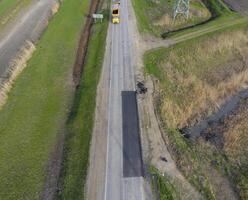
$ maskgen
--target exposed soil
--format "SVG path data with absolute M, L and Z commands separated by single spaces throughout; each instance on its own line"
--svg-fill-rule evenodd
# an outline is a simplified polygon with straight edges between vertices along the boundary
M 46 180 L 44 188 L 40 196 L 40 199 L 45 200 L 53 200 L 55 196 L 57 189 L 57 184 L 60 172 L 62 161 L 63 148 L 64 144 L 65 134 L 62 130 L 57 136 L 57 142 L 50 156 L 49 163 L 48 161 Z
M 248 1 L 246 0 L 224 0 L 224 1 L 232 10 L 243 13 L 247 13 L 248 11 Z
M 86 57 L 87 49 L 88 44 L 91 31 L 91 29 L 93 22 L 92 13 L 93 15 L 96 11 L 98 7 L 100 0 L 92 0 L 91 3 L 88 15 L 85 17 L 87 17 L 85 25 L 82 31 L 81 37 L 79 43 L 78 49 L 73 71 L 73 80 L 76 87 L 78 87 L 80 83 L 81 77 L 83 71 L 83 67 L 84 63 Z

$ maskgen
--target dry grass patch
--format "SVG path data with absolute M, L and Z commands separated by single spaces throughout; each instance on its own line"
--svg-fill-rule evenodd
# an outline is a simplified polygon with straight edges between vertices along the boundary
M 31 58 L 32 55 L 35 50 L 35 47 L 33 43 L 29 41 L 26 41 L 24 45 L 10 65 L 10 67 L 8 71 L 8 79 L 1 84 L 0 89 L 0 110 L 5 103 L 7 99 L 8 92 L 9 92 L 12 86 L 12 85 L 17 77 L 23 70 L 27 65 L 27 61 Z
M 194 0 L 190 1 L 190 9 L 189 18 L 187 19 L 183 16 L 178 16 L 176 20 L 173 23 L 173 11 L 175 3 L 175 0 L 156 0 L 146 1 L 136 0 L 132 0 L 135 12 L 138 22 L 138 27 L 141 32 L 146 33 L 151 33 L 156 36 L 161 36 L 162 33 L 173 31 L 194 25 L 201 23 L 211 18 L 211 14 L 207 8 L 202 2 L 201 0 Z
M 189 42 L 184 44 L 180 44 L 174 47 L 167 49 L 160 49 L 155 52 L 150 54 L 146 60 L 149 72 L 159 71 L 159 77 L 162 87 L 160 106 L 163 120 L 170 128 L 181 128 L 185 126 L 191 125 L 215 111 L 223 102 L 238 91 L 247 86 L 248 80 L 248 64 L 246 60 L 248 60 L 248 34 L 247 30 L 238 30 L 227 33 L 223 33 L 213 37 Z
M 167 31 L 185 27 L 186 26 L 188 26 L 196 24 L 207 20 L 210 19 L 211 15 L 211 14 L 209 11 L 201 1 L 197 0 L 194 0 L 190 2 L 190 7 L 189 18 L 187 19 L 183 16 L 182 15 L 177 17 L 175 21 L 173 19 L 173 15 L 172 8 L 170 12 L 166 12 L 165 14 L 158 18 L 153 20 L 153 25 L 156 26 L 161 27 L 159 28 L 164 29 Z

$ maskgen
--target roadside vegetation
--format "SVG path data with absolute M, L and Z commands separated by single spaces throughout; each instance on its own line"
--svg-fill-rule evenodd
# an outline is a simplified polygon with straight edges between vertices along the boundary
M 0 3 L 0 31 L 1 29 L 1 28 L 17 15 L 21 8 L 25 7 L 26 6 L 32 2 L 31 0 L 1 0 Z
M 104 19 L 102 23 L 98 22 L 93 25 L 91 37 L 89 43 L 85 65 L 82 79 L 78 89 L 76 91 L 73 104 L 72 111 L 69 116 L 66 126 L 66 139 L 64 153 L 64 160 L 60 180 L 58 195 L 58 199 L 84 199 L 84 189 L 88 166 L 88 161 L 91 137 L 92 131 L 93 131 L 95 107 L 96 103 L 96 93 L 101 71 L 103 59 L 104 59 L 105 43 L 107 33 L 108 21 L 108 17 L 109 9 L 103 9 L 97 12 L 104 14 Z
M 179 199 L 178 192 L 175 187 L 173 183 L 171 183 L 170 178 L 165 175 L 163 176 L 156 168 L 152 167 L 150 167 L 150 173 L 152 177 L 151 178 L 152 189 L 155 199 L 168 200 L 175 200 Z
M 184 138 L 181 134 L 181 130 L 186 127 L 190 127 L 212 114 L 231 96 L 247 87 L 248 79 L 248 29 L 247 25 L 239 25 L 225 31 L 221 31 L 183 42 L 167 48 L 162 48 L 152 51 L 146 53 L 144 59 L 147 73 L 151 74 L 158 81 L 154 81 L 158 89 L 155 99 L 158 112 L 165 130 L 171 152 L 178 166 L 189 181 L 208 199 L 230 199 L 238 197 L 244 200 L 248 198 L 248 192 L 247 154 L 244 143 L 248 138 L 244 131 L 247 130 L 245 117 L 237 119 L 238 116 L 246 116 L 246 112 L 239 112 L 231 119 L 223 119 L 219 123 L 226 129 L 213 129 L 214 133 L 220 133 L 223 144 L 212 142 L 203 137 L 193 141 Z M 231 121 L 232 125 L 228 126 Z
M 59 11 L 53 18 L 38 44 L 35 52 L 22 73 L 17 79 L 8 95 L 8 100 L 0 112 L 0 195 L 0 199 L 39 199 L 40 193 L 43 189 L 46 176 L 46 170 L 49 158 L 54 149 L 59 134 L 63 134 L 63 129 L 67 116 L 72 94 L 72 83 L 71 76 L 79 38 L 84 23 L 84 19 L 83 15 L 88 12 L 88 1 L 74 0 L 75 1 L 65 0 L 61 5 Z

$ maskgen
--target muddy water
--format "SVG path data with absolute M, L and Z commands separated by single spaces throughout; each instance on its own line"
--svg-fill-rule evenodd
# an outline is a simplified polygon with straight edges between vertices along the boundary
M 192 139 L 196 139 L 201 136 L 204 132 L 209 127 L 214 123 L 218 123 L 219 121 L 223 119 L 229 115 L 235 110 L 237 109 L 241 101 L 247 98 L 248 98 L 248 89 L 245 89 L 239 92 L 235 95 L 230 98 L 219 108 L 217 112 L 213 114 L 204 120 L 200 121 L 199 123 L 192 127 L 188 128 L 184 128 L 182 131 L 183 134 L 186 135 Z

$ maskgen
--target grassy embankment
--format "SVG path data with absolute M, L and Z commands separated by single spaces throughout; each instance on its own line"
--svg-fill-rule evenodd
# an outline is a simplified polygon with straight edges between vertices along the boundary
M 222 103 L 230 96 L 247 84 L 248 78 L 248 68 L 247 61 L 248 57 L 247 36 L 248 31 L 247 26 L 238 27 L 228 30 L 228 32 L 222 31 L 216 34 L 209 34 L 204 37 L 199 38 L 180 43 L 167 49 L 163 48 L 149 52 L 145 56 L 145 63 L 147 71 L 158 79 L 161 92 L 157 101 L 157 107 L 169 139 L 169 145 L 178 166 L 191 183 L 208 199 L 223 199 L 232 188 L 226 177 L 233 183 L 236 191 L 243 200 L 247 198 L 247 191 L 248 175 L 245 171 L 246 166 L 233 161 L 230 156 L 229 152 L 224 149 L 220 149 L 212 144 L 203 140 L 192 142 L 188 141 L 182 137 L 178 130 L 186 126 L 191 125 L 214 112 L 218 107 Z
M 72 68 L 74 61 L 79 38 L 84 22 L 84 15 L 88 10 L 89 1 L 76 0 L 72 1 L 68 0 L 64 0 L 59 11 L 53 18 L 38 44 L 37 49 L 23 72 L 17 79 L 8 95 L 8 100 L 0 112 L 0 199 L 39 199 L 39 195 L 43 188 L 46 175 L 46 169 L 50 154 L 54 149 L 58 134 L 62 134 L 63 127 L 67 116 L 72 94 L 71 79 Z
M 167 1 L 167 0 L 152 1 L 146 0 L 147 1 L 136 0 L 131 0 L 134 8 L 138 23 L 138 27 L 141 33 L 149 33 L 159 37 L 162 33 L 179 29 L 199 23 L 207 20 L 211 17 L 210 13 L 203 3 L 196 1 L 191 1 L 191 11 L 189 16 L 189 20 L 186 20 L 180 16 L 174 24 L 173 19 L 173 12 L 174 0 Z
M 216 0 L 210 0 L 208 1 L 202 0 L 202 2 L 196 1 L 191 1 L 190 5 L 191 7 L 190 12 L 190 16 L 188 20 L 184 20 L 180 17 L 173 24 L 172 19 L 172 8 L 174 4 L 174 1 L 166 1 L 162 0 L 158 1 L 147 1 L 133 0 L 133 5 L 137 19 L 138 23 L 138 27 L 141 33 L 150 34 L 157 36 L 161 36 L 164 38 L 172 38 L 178 41 L 189 39 L 194 37 L 225 28 L 246 22 L 248 21 L 238 14 L 231 11 L 229 9 L 222 1 Z
M 20 9 L 26 6 L 32 2 L 31 0 L 1 0 L 0 3 L 0 29 L 12 19 L 17 15 Z
M 237 13 L 230 11 L 230 10 L 222 1 L 216 0 L 208 0 L 210 1 L 205 1 L 205 4 L 211 12 L 212 14 L 212 18 L 206 23 L 201 24 L 190 28 L 179 31 L 168 33 L 164 33 L 161 37 L 168 38 L 166 37 L 172 38 L 177 42 L 179 42 L 185 40 L 190 39 L 206 34 L 214 32 L 221 30 L 228 29 L 233 26 L 241 25 L 246 24 L 248 23 L 248 18 Z
M 65 154 L 62 172 L 60 182 L 60 190 L 58 194 L 58 199 L 84 199 L 84 187 L 86 179 L 88 164 L 89 150 L 92 130 L 93 130 L 96 99 L 96 92 L 101 70 L 104 54 L 108 23 L 108 10 L 105 9 L 98 12 L 104 14 L 104 18 L 103 23 L 98 22 L 93 26 L 91 38 L 89 44 L 83 75 L 80 85 L 76 92 L 74 99 L 74 102 L 71 114 L 68 119 L 66 140 L 64 154 Z

